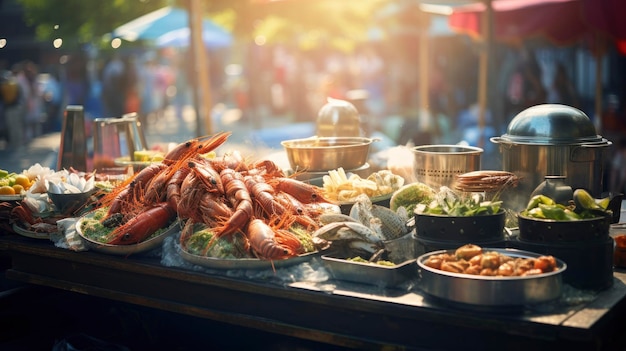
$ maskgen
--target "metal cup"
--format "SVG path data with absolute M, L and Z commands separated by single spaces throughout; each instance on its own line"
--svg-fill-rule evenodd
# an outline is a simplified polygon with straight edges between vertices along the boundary
M 83 110 L 83 106 L 75 105 L 70 105 L 66 107 L 62 127 L 60 149 L 59 149 L 57 166 L 57 170 L 73 168 L 80 171 L 87 171 L 87 156 L 86 137 L 84 115 Z
M 135 151 L 147 150 L 147 145 L 141 124 L 136 113 L 132 113 L 124 115 L 120 118 L 98 118 L 93 121 L 94 139 L 94 144 L 93 167 L 97 172 L 111 175 L 116 174 L 122 174 L 126 173 L 127 168 L 134 160 Z

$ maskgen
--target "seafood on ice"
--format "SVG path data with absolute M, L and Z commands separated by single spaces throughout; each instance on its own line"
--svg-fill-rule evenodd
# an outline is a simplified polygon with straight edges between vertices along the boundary
M 328 212 L 340 212 L 339 207 L 324 199 L 321 188 L 287 177 L 277 165 L 268 160 L 252 162 L 246 161 L 239 152 L 230 152 L 218 157 L 214 150 L 226 141 L 231 133 L 223 132 L 201 139 L 194 139 L 181 144 L 165 155 L 164 160 L 147 167 L 102 199 L 102 206 L 108 207 L 108 212 L 101 223 L 114 228 L 107 242 L 120 245 L 137 243 L 149 236 L 159 227 L 164 227 L 177 219 L 184 223 L 180 238 L 181 247 L 185 249 L 198 226 L 210 229 L 210 235 L 202 234 L 209 240 L 201 240 L 203 247 L 193 251 L 205 255 L 211 252 L 211 247 L 221 240 L 239 240 L 256 258 L 269 260 L 284 259 L 305 253 L 307 249 L 293 231 L 312 233 L 320 227 L 319 216 Z

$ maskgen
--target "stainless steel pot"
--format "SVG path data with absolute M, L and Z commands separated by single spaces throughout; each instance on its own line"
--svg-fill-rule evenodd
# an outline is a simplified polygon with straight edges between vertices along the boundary
M 553 104 L 544 104 L 529 108 L 519 113 L 509 124 L 506 135 L 489 139 L 494 143 L 499 144 L 502 157 L 502 169 L 516 174 L 520 179 L 519 186 L 514 190 L 518 195 L 519 203 L 525 205 L 534 189 L 548 176 L 565 176 L 567 184 L 574 189 L 581 188 L 587 189 L 593 196 L 600 196 L 603 190 L 604 162 L 608 149 L 613 143 L 598 135 L 592 122 L 584 112 L 570 106 Z

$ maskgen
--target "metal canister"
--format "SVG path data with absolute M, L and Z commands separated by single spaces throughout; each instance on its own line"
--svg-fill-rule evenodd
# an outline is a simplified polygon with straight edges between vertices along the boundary
M 59 149 L 57 166 L 57 170 L 73 168 L 80 171 L 87 171 L 87 151 L 85 125 L 83 106 L 77 105 L 67 105 L 65 112 L 62 127 L 60 149 Z
M 414 174 L 417 180 L 430 186 L 435 189 L 439 189 L 442 186 L 452 187 L 456 179 L 457 175 L 473 171 L 480 171 L 481 159 L 483 149 L 478 147 L 458 145 L 422 145 L 411 149 L 414 153 Z
M 318 113 L 317 122 L 317 136 L 324 137 L 361 137 L 361 124 L 359 112 L 353 104 L 347 101 L 336 99 L 328 98 L 328 102 L 322 107 Z

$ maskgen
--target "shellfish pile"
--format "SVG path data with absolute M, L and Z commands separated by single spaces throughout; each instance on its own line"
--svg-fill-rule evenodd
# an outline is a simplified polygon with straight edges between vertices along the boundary
M 348 256 L 372 257 L 385 251 L 386 242 L 401 238 L 409 232 L 408 221 L 410 217 L 403 206 L 395 212 L 386 207 L 372 203 L 369 197 L 363 194 L 357 197 L 355 202 L 352 206 L 349 215 L 334 213 L 326 213 L 319 216 L 319 220 L 324 225 L 313 233 L 314 239 L 327 241 L 331 242 L 331 249 L 343 252 Z

